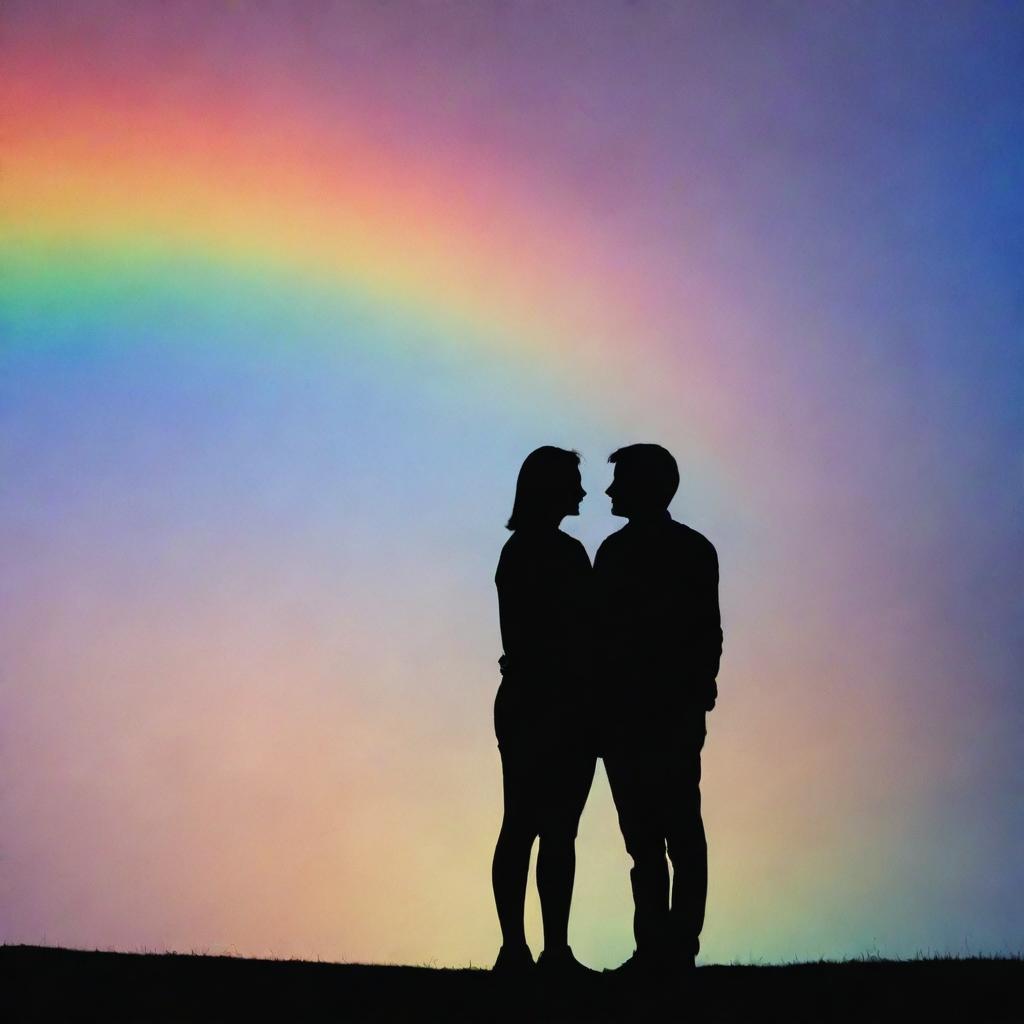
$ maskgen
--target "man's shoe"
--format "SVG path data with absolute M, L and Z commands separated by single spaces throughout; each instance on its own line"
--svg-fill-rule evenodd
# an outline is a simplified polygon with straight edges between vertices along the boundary
M 534 970 L 535 964 L 529 946 L 525 945 L 508 947 L 504 944 L 500 949 L 491 972 L 507 976 L 518 976 L 530 973 Z
M 620 975 L 625 976 L 637 973 L 643 969 L 644 961 L 638 951 L 634 950 L 633 954 L 625 961 L 617 967 L 613 968 L 605 968 L 604 973 Z
M 618 978 L 626 979 L 641 978 L 652 980 L 663 979 L 672 973 L 672 968 L 669 962 L 664 958 L 635 950 L 631 957 L 616 968 L 606 969 L 605 973 L 609 973 Z

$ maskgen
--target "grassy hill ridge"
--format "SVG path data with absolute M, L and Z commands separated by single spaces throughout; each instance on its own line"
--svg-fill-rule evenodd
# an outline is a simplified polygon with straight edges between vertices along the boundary
M 216 1021 L 270 1017 L 283 1020 L 610 1020 L 653 1019 L 700 1021 L 860 1021 L 891 1020 L 1024 1021 L 1024 962 L 1020 959 L 927 959 L 907 961 L 870 960 L 766 966 L 711 966 L 699 968 L 692 977 L 660 988 L 623 982 L 612 975 L 598 975 L 574 986 L 550 986 L 537 979 L 504 984 L 485 970 L 366 965 L 177 954 L 90 952 L 38 946 L 0 946 L 0 974 L 5 978 L 0 1006 L 6 1020 Z

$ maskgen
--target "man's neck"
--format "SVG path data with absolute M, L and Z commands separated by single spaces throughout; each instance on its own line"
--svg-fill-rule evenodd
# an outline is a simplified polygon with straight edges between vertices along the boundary
M 649 511 L 628 517 L 629 525 L 642 526 L 659 525 L 671 521 L 671 517 L 670 512 L 666 509 L 661 510 Z

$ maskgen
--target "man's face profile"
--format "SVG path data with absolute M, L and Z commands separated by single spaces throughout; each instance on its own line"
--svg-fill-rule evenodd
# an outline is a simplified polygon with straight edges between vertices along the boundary
M 629 508 L 629 485 L 621 465 L 617 464 L 614 469 L 612 482 L 605 492 L 611 499 L 611 512 L 612 516 L 627 517 L 631 514 Z

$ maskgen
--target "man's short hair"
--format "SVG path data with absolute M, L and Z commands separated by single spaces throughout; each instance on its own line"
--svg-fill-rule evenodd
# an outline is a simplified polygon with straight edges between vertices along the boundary
M 680 479 L 677 463 L 669 451 L 660 445 L 647 443 L 638 443 L 621 448 L 609 455 L 608 462 L 619 466 L 632 477 L 634 481 L 640 484 L 653 501 L 663 503 L 663 507 L 667 508 L 678 488 Z

